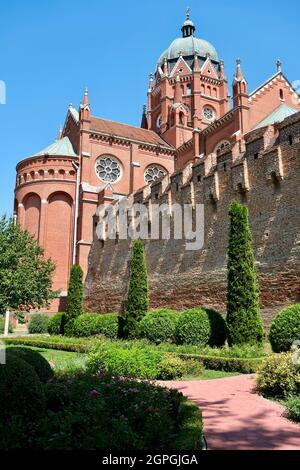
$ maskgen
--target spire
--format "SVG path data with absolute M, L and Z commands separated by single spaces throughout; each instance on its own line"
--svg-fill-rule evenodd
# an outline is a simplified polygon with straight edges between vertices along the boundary
M 148 123 L 147 116 L 146 105 L 143 105 L 143 110 L 141 124 L 141 128 L 148 129 Z
M 276 63 L 277 67 L 277 72 L 282 72 L 282 62 L 278 59 Z
M 224 62 L 222 59 L 220 62 L 220 76 L 221 80 L 225 80 L 226 79 L 225 75 L 224 66 Z
M 149 85 L 148 92 L 151 93 L 153 88 L 153 75 L 151 72 L 149 75 Z
M 182 33 L 182 35 L 185 39 L 185 37 L 193 36 L 194 33 L 196 28 L 195 27 L 193 23 L 190 19 L 190 8 L 188 7 L 186 11 L 186 19 L 181 29 Z
M 63 130 L 61 125 L 59 131 L 58 136 L 58 140 L 62 140 L 63 136 Z
M 84 99 L 83 104 L 84 106 L 89 104 L 88 92 L 88 88 L 86 86 L 85 88 L 84 95 Z
M 239 82 L 240 82 L 244 81 L 246 84 L 246 80 L 243 74 L 241 67 L 241 60 L 238 58 L 236 62 L 237 67 L 236 72 L 234 79 L 234 83 Z

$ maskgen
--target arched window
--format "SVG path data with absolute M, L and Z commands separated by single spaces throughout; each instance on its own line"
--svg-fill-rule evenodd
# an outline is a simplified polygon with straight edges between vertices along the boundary
M 230 142 L 226 140 L 222 140 L 224 141 L 219 142 L 215 148 L 213 153 L 215 153 L 217 155 L 221 153 L 221 152 L 227 148 L 230 150 Z
M 283 89 L 280 89 L 280 93 L 279 91 L 280 95 L 280 99 L 283 100 L 284 100 L 284 94 Z
M 192 92 L 191 85 L 192 84 L 187 84 L 186 93 L 187 95 L 191 95 L 191 90 Z
M 158 165 L 153 164 L 146 168 L 144 175 L 145 182 L 149 184 L 166 175 L 166 170 L 162 167 Z

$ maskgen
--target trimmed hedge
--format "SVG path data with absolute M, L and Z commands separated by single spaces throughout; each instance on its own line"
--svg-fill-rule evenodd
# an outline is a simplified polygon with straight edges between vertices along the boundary
M 6 357 L 6 364 L 0 367 L 0 421 L 5 422 L 9 424 L 13 416 L 20 416 L 26 420 L 35 419 L 39 417 L 44 413 L 45 407 L 45 396 L 43 386 L 38 377 L 34 369 L 29 363 L 13 354 L 8 353 Z
M 107 337 L 112 339 L 116 339 L 118 335 L 118 314 L 106 314 L 86 313 L 79 316 L 72 321 L 67 324 L 65 330 L 65 335 L 72 337 L 87 337 L 95 335 L 102 334 Z
M 282 310 L 274 319 L 271 324 L 270 333 L 269 337 L 273 351 L 276 352 L 286 352 L 290 350 L 292 345 L 295 340 L 300 340 L 300 304 L 296 304 Z
M 28 332 L 31 334 L 42 334 L 47 333 L 48 329 L 48 325 L 49 319 L 47 315 L 45 314 L 36 313 L 31 316 L 31 319 L 28 326 Z
M 112 347 L 107 349 L 104 348 L 96 353 L 92 353 L 88 359 L 87 366 L 92 373 L 100 373 L 104 371 L 112 375 L 143 379 L 171 379 L 180 377 L 184 374 L 185 370 L 184 362 L 176 356 L 160 352 L 149 348 L 139 349 L 135 348 L 129 349 L 119 349 Z
M 262 362 L 263 358 L 239 358 L 227 357 L 205 356 L 200 354 L 198 355 L 178 353 L 178 356 L 184 360 L 192 359 L 201 362 L 206 369 L 211 370 L 221 371 L 228 372 L 239 372 L 243 374 L 248 374 L 255 373 L 259 368 Z
M 18 357 L 22 359 L 32 366 L 39 378 L 41 382 L 45 383 L 52 378 L 54 374 L 47 360 L 40 354 L 38 352 L 26 347 L 9 347 L 6 351 L 6 356 L 12 355 Z
M 186 344 L 204 346 L 209 345 L 213 347 L 216 346 L 220 346 L 224 345 L 226 338 L 226 325 L 224 320 L 220 314 L 214 310 L 197 307 L 193 309 L 187 310 L 181 313 L 176 324 L 176 343 L 180 345 Z
M 158 344 L 162 342 L 175 342 L 176 324 L 179 318 L 180 313 L 176 311 L 168 309 L 161 308 L 148 312 L 142 319 L 139 324 L 139 336 L 147 339 L 151 342 Z
M 63 335 L 64 333 L 64 329 L 66 322 L 66 314 L 65 312 L 61 312 L 56 314 L 49 319 L 48 326 L 48 333 L 51 335 Z

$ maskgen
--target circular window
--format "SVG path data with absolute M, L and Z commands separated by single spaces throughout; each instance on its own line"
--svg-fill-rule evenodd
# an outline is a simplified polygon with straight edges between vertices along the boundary
M 114 158 L 110 156 L 103 156 L 97 160 L 96 165 L 96 171 L 97 175 L 102 181 L 107 182 L 115 182 L 120 178 L 121 174 L 121 167 L 118 161 Z
M 215 116 L 215 114 L 212 108 L 211 108 L 207 106 L 203 108 L 203 114 L 205 118 L 209 120 L 213 120 Z
M 151 183 L 162 177 L 166 175 L 166 171 L 161 167 L 154 165 L 152 165 L 148 167 L 145 172 L 144 177 L 146 183 Z

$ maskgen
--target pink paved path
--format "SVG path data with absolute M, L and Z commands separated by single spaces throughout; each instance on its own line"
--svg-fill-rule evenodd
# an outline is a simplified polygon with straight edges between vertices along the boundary
M 200 406 L 203 412 L 204 430 L 209 450 L 300 450 L 300 425 L 294 423 L 283 417 L 284 407 L 263 398 L 254 392 L 254 375 L 249 375 L 220 379 L 203 381 L 173 382 L 164 382 L 164 385 L 177 389 Z

